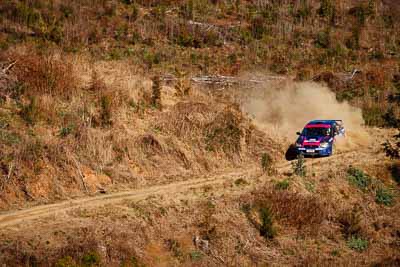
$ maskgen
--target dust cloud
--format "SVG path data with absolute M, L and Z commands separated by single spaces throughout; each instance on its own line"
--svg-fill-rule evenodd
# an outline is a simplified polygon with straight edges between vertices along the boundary
M 316 83 L 310 82 L 305 82 L 297 83 L 289 81 L 285 81 L 277 84 L 265 84 L 260 87 L 251 89 L 248 94 L 243 104 L 243 109 L 252 116 L 256 124 L 273 138 L 285 143 L 293 143 L 296 139 L 296 132 L 301 131 L 306 123 L 312 120 L 319 119 L 332 119 L 343 120 L 346 131 L 346 138 L 337 138 L 339 147 L 343 150 L 352 149 L 356 146 L 364 145 L 368 144 L 368 135 L 363 128 L 364 122 L 362 116 L 361 109 L 352 106 L 347 102 L 338 102 L 334 93 L 328 88 Z

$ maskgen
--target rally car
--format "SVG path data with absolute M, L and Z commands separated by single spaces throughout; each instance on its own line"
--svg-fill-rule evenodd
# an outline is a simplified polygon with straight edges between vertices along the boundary
M 297 154 L 302 154 L 306 156 L 331 156 L 334 152 L 334 147 L 335 141 L 337 136 L 345 136 L 345 131 L 344 126 L 342 120 L 315 120 L 310 122 L 306 125 L 301 133 L 297 131 L 298 138 L 295 144 Z

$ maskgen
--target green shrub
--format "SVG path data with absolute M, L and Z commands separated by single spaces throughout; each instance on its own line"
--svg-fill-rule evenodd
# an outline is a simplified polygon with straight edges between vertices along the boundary
M 250 31 L 252 35 L 252 37 L 259 40 L 262 39 L 263 36 L 266 31 L 266 28 L 264 22 L 265 21 L 263 17 L 259 16 L 256 16 L 252 18 L 250 24 Z
M 78 266 L 75 261 L 74 261 L 72 257 L 68 256 L 67 256 L 65 257 L 64 257 L 60 259 L 56 262 L 55 267 L 78 267 Z
M 372 15 L 373 11 L 371 6 L 367 6 L 362 4 L 351 8 L 350 7 L 349 14 L 355 17 L 360 25 L 364 25 L 367 18 L 371 15 Z
M 137 21 L 135 20 L 138 18 L 139 14 L 139 9 L 135 3 L 134 3 L 130 5 L 132 6 L 131 7 L 130 18 L 131 22 Z
M 394 111 L 393 107 L 390 107 L 382 116 L 384 126 L 387 127 L 392 128 L 396 128 L 400 127 L 400 119 L 398 118 L 397 117 Z
M 155 65 L 159 64 L 161 61 L 161 54 L 157 52 L 153 52 L 149 50 L 145 49 L 143 53 L 143 60 L 144 62 L 150 70 L 154 65 Z
M 101 260 L 100 255 L 96 252 L 89 252 L 83 256 L 81 260 L 82 266 L 87 267 L 100 266 L 101 262 Z
M 203 255 L 200 251 L 194 251 L 190 252 L 190 259 L 193 261 L 198 261 L 202 259 Z
M 166 243 L 167 247 L 172 253 L 174 257 L 179 258 L 183 257 L 183 254 L 182 249 L 180 244 L 177 240 L 173 239 L 169 239 L 165 241 L 167 242 Z
M 19 113 L 19 114 L 24 121 L 28 124 L 31 125 L 35 124 L 38 120 L 39 116 L 39 108 L 38 106 L 36 97 L 30 97 L 30 100 L 28 104 L 22 105 L 21 109 Z
M 242 178 L 237 178 L 239 179 L 236 179 L 234 183 L 236 183 L 234 184 L 238 186 L 243 185 L 247 185 L 249 184 L 246 180 Z
M 300 6 L 295 12 L 292 8 L 292 15 L 294 18 L 296 23 L 297 22 L 303 22 L 312 15 L 312 10 L 307 0 L 300 0 Z
M 361 170 L 358 169 L 353 167 L 350 167 L 347 171 L 347 177 L 350 183 L 355 186 L 364 191 L 367 190 L 371 183 L 371 178 Z
M 276 230 L 273 224 L 273 217 L 271 209 L 268 207 L 261 207 L 259 210 L 260 218 L 261 220 L 260 233 L 264 238 L 269 239 L 273 239 L 276 235 Z
M 393 136 L 397 141 L 393 144 L 388 141 L 383 144 L 385 153 L 387 154 L 385 155 L 389 157 L 392 159 L 399 159 L 400 157 L 400 126 L 399 128 L 399 133 L 394 136 Z
M 154 108 L 160 109 L 162 108 L 161 97 L 161 81 L 159 76 L 157 75 L 152 78 L 153 85 L 152 83 L 152 87 L 151 104 Z
M 112 97 L 109 95 L 103 95 L 100 100 L 100 105 L 101 109 L 100 114 L 100 118 L 102 126 L 108 126 L 112 124 L 112 120 L 111 116 L 112 112 Z
M 69 125 L 64 127 L 63 127 L 60 129 L 59 136 L 64 138 L 65 137 L 69 135 L 73 132 L 74 128 L 75 128 L 74 125 Z
M 63 15 L 65 18 L 69 18 L 73 16 L 74 16 L 74 11 L 73 9 L 70 5 L 66 4 L 62 4 L 64 3 L 60 4 L 60 10 Z
M 267 171 L 271 170 L 272 166 L 272 160 L 271 156 L 267 153 L 263 153 L 261 159 L 261 165 L 263 172 L 269 172 Z
M 376 203 L 381 204 L 386 206 L 390 206 L 393 205 L 394 197 L 392 192 L 391 191 L 391 190 L 381 187 L 376 190 L 376 197 L 375 199 Z
M 334 18 L 336 11 L 334 3 L 334 0 L 321 0 L 320 6 L 318 10 L 317 11 L 318 15 L 322 16 L 320 17 L 325 17 L 331 20 Z
M 297 176 L 305 177 L 307 172 L 306 169 L 304 157 L 302 154 L 300 154 L 297 156 L 297 160 L 296 160 L 292 163 L 292 167 L 294 174 L 299 175 Z
M 321 48 L 327 49 L 330 45 L 330 36 L 329 31 L 322 31 L 324 32 L 319 32 L 316 37 L 315 42 L 316 47 Z
M 14 19 L 18 20 L 23 23 L 25 23 L 27 27 L 32 27 L 37 25 L 41 19 L 41 15 L 39 12 L 32 8 L 24 2 L 19 2 L 12 11 L 12 15 Z
M 383 117 L 385 114 L 385 112 L 381 107 L 377 106 L 374 106 L 370 107 L 363 107 L 362 110 L 362 115 L 366 125 L 370 126 L 374 126 L 383 127 L 384 125 Z
M 360 236 L 361 232 L 361 216 L 358 210 L 354 209 L 353 210 L 349 210 L 344 212 L 339 215 L 338 222 L 340 223 L 342 235 L 347 239 L 351 237 L 353 237 Z
M 193 19 L 194 9 L 194 0 L 189 0 L 183 5 L 181 5 L 180 10 L 181 15 L 185 18 L 190 20 Z
M 306 190 L 310 192 L 310 193 L 314 193 L 315 191 L 315 184 L 312 182 L 306 182 L 305 185 Z
M 276 24 L 278 20 L 279 14 L 279 10 L 277 5 L 273 5 L 267 4 L 269 5 L 264 5 L 266 6 L 262 8 L 261 13 L 262 17 L 265 19 L 268 24 Z
M 347 246 L 351 249 L 360 252 L 365 251 L 368 247 L 368 241 L 362 238 L 353 236 L 349 238 L 347 242 Z
M 369 53 L 368 58 L 371 60 L 375 60 L 379 61 L 384 59 L 385 58 L 385 54 L 380 50 L 376 50 L 377 49 L 373 50 L 373 51 Z
M 361 30 L 360 28 L 356 26 L 352 31 L 352 35 L 345 41 L 345 44 L 348 49 L 352 49 L 357 50 L 360 48 L 360 38 Z
M 289 180 L 287 179 L 280 181 L 276 183 L 275 188 L 278 190 L 285 190 L 289 188 L 290 184 Z

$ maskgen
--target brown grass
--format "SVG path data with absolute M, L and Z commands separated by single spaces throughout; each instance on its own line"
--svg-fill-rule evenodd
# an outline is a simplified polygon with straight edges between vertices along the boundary
M 318 229 L 324 221 L 328 219 L 327 207 L 322 200 L 321 200 L 316 196 L 309 195 L 283 190 L 278 190 L 271 188 L 264 188 L 255 192 L 254 203 L 253 205 L 261 207 L 268 207 L 280 222 L 285 225 L 293 226 L 301 230 L 303 229 L 311 231 L 314 235 L 318 233 Z
M 46 55 L 37 55 L 31 52 L 24 55 L 11 55 L 12 59 L 18 61 L 13 72 L 17 78 L 26 88 L 25 95 L 30 96 L 41 95 L 46 94 L 54 96 L 70 97 L 72 95 L 76 93 L 76 77 L 73 72 L 72 65 L 66 59 L 54 54 Z

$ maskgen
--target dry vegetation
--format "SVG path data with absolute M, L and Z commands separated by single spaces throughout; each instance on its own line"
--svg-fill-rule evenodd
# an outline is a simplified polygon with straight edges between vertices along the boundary
M 400 9 L 399 2 L 391 0 L 338 1 L 326 0 L 313 0 L 289 1 L 285 0 L 257 1 L 211 1 L 205 0 L 125 1 L 121 0 L 89 1 L 22 1 L 5 0 L 0 5 L 0 49 L 6 51 L 16 46 L 29 44 L 38 52 L 56 48 L 68 54 L 88 54 L 95 60 L 125 60 L 131 62 L 138 73 L 153 72 L 174 73 L 176 67 L 192 74 L 239 74 L 244 71 L 266 69 L 276 73 L 293 75 L 299 80 L 308 80 L 312 78 L 328 83 L 336 92 L 339 100 L 349 100 L 363 108 L 366 123 L 370 125 L 392 126 L 390 122 L 382 121 L 382 115 L 391 116 L 391 107 L 396 114 L 399 110 L 386 102 L 387 96 L 398 91 L 400 39 L 398 28 Z M 349 80 L 347 76 L 356 69 L 362 71 Z
M 288 179 L 289 187 L 285 189 L 274 187 L 270 177 L 264 176 L 260 185 L 260 177 L 240 177 L 245 183 L 237 183 L 231 180 L 211 190 L 206 187 L 193 190 L 184 194 L 153 196 L 141 201 L 126 201 L 117 205 L 108 205 L 95 209 L 82 207 L 52 221 L 47 219 L 37 222 L 41 227 L 30 234 L 15 230 L 1 232 L 2 238 L 0 260 L 12 266 L 17 265 L 93 266 L 153 266 L 157 265 L 170 266 L 177 265 L 214 266 L 227 265 L 244 266 L 262 264 L 301 266 L 333 264 L 342 266 L 355 265 L 373 265 L 396 266 L 400 260 L 398 253 L 400 243 L 398 212 L 399 204 L 398 200 L 389 206 L 375 201 L 374 192 L 362 191 L 350 181 L 348 172 L 339 170 L 334 175 L 325 164 L 316 177 L 286 176 L 278 175 L 279 179 Z M 393 183 L 369 176 L 371 181 L 389 186 Z M 311 192 L 306 183 L 311 180 L 316 184 Z M 368 176 L 361 169 L 357 169 L 364 176 Z M 259 188 L 251 190 L 253 184 Z M 48 231 L 49 225 L 53 231 Z
M 103 69 L 102 61 L 91 65 L 85 58 L 57 54 L 43 55 L 35 54 L 31 51 L 13 51 L 6 55 L 18 62 L 7 74 L 8 79 L 2 88 L 1 119 L 1 160 L 2 183 L 1 206 L 5 208 L 29 201 L 47 202 L 68 196 L 95 192 L 124 184 L 135 187 L 161 183 L 168 179 L 182 179 L 189 175 L 204 173 L 220 169 L 258 163 L 262 154 L 278 150 L 276 145 L 246 119 L 238 107 L 228 100 L 222 101 L 195 88 L 191 89 L 190 94 L 176 95 L 173 88 L 162 85 L 158 77 L 142 81 L 131 73 L 122 74 L 116 81 L 108 80 L 110 68 Z M 112 66 L 114 72 L 122 71 L 127 65 Z
M 68 211 L 58 218 L 47 218 L 22 228 L 0 230 L 0 263 L 10 266 L 220 266 L 283 265 L 309 266 L 332 265 L 346 266 L 355 265 L 398 266 L 400 262 L 399 161 L 385 161 L 380 145 L 389 135 L 377 133 L 373 145 L 364 148 L 370 154 L 349 159 L 346 155 L 336 164 L 310 170 L 300 158 L 291 171 L 274 166 L 285 155 L 278 139 L 265 133 L 242 110 L 240 94 L 194 85 L 189 78 L 196 75 L 243 75 L 253 72 L 285 75 L 299 81 L 312 80 L 327 84 L 339 101 L 347 101 L 362 109 L 366 125 L 393 128 L 399 127 L 400 55 L 400 4 L 393 0 L 358 1 L 308 0 L 295 1 L 283 0 L 185 0 L 114 0 L 32 1 L 2 0 L 0 4 L 0 210 L 7 210 L 84 196 L 161 184 L 240 169 L 257 169 L 257 175 L 226 182 L 219 188 L 208 187 L 177 197 L 155 196 L 139 202 L 127 201 L 122 204 Z M 386 142 L 386 153 L 394 159 L 399 157 L 398 135 L 396 140 Z M 177 78 L 170 83 L 162 78 L 172 75 Z M 357 166 L 349 166 L 351 159 Z

